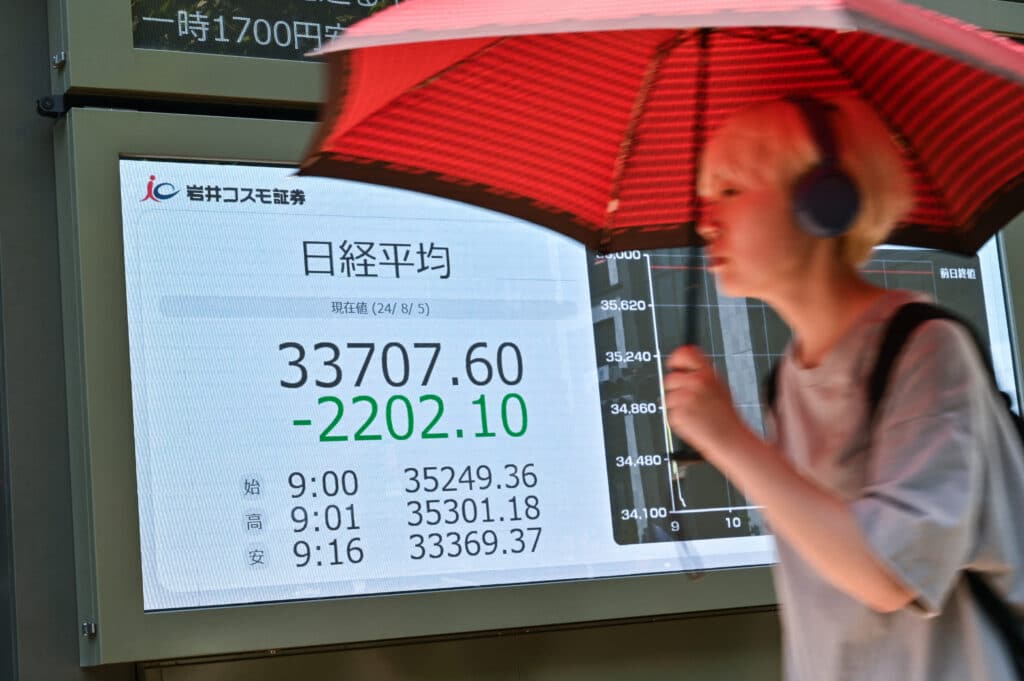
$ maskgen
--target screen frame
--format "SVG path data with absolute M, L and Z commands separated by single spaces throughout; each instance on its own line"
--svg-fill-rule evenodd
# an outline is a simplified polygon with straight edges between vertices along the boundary
M 741 568 L 709 572 L 698 581 L 682 573 L 321 600 L 222 607 L 198 610 L 144 613 L 123 252 L 119 159 L 128 157 L 296 164 L 315 127 L 310 123 L 75 108 L 56 128 L 56 147 L 69 442 L 75 529 L 76 569 L 80 622 L 96 624 L 95 636 L 81 638 L 81 664 L 86 665 L 226 654 L 239 652 L 450 635 L 771 606 L 776 602 L 769 567 Z
M 322 99 L 326 76 L 325 64 L 315 61 L 300 61 L 134 48 L 130 0 L 92 0 L 88 3 L 49 0 L 51 56 L 64 55 L 61 65 L 51 62 L 51 84 L 54 93 L 79 94 L 129 94 L 133 97 L 202 99 L 214 101 L 291 107 L 313 110 Z

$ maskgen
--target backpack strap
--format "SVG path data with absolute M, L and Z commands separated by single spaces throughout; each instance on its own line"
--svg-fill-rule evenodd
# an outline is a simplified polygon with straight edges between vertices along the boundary
M 1010 658 L 1019 680 L 1024 681 L 1024 633 L 1022 633 L 1020 621 L 1008 605 L 987 583 L 981 573 L 967 569 L 965 576 L 968 585 L 975 599 L 996 627 L 1010 653 Z
M 951 311 L 933 304 L 921 302 L 913 302 L 901 306 L 892 317 L 883 333 L 883 337 L 873 370 L 868 379 L 868 415 L 872 420 L 885 392 L 891 372 L 899 355 L 908 339 L 921 324 L 934 319 L 944 319 L 952 321 L 968 331 L 995 390 L 1002 395 L 1008 406 L 1012 403 L 1009 396 L 999 390 L 995 377 L 995 373 L 987 352 L 972 325 Z
M 934 319 L 949 319 L 966 326 L 964 322 L 951 312 L 935 305 L 921 302 L 915 302 L 902 305 L 890 319 L 882 335 L 882 340 L 876 357 L 875 364 L 867 383 L 868 413 L 869 423 L 873 423 L 875 414 L 887 388 L 888 380 L 897 359 L 908 339 L 921 324 Z
M 765 404 L 770 410 L 774 410 L 777 394 L 777 386 L 778 362 L 770 367 L 769 371 L 762 384 L 762 390 Z

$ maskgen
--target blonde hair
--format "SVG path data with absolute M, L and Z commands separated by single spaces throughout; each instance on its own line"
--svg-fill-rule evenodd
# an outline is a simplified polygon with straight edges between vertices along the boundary
M 836 138 L 840 167 L 852 178 L 860 193 L 860 208 L 851 228 L 839 238 L 839 256 L 849 264 L 856 266 L 867 260 L 873 247 L 885 241 L 893 229 L 913 206 L 913 183 L 898 146 L 887 128 L 870 107 L 854 97 L 822 98 L 837 109 L 830 114 L 831 129 Z M 701 196 L 715 196 L 723 184 L 731 182 L 777 182 L 788 191 L 792 190 L 796 180 L 820 160 L 821 154 L 814 141 L 801 112 L 794 104 L 781 98 L 748 106 L 733 115 L 723 124 L 704 150 L 698 181 L 698 191 Z

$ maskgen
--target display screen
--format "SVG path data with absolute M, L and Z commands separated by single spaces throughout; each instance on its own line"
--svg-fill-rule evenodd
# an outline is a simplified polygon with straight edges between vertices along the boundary
M 789 338 L 784 325 L 764 305 L 718 292 L 697 251 L 684 249 L 597 255 L 558 233 L 490 211 L 414 192 L 344 181 L 298 177 L 287 167 L 124 159 L 121 163 L 124 250 L 144 605 L 147 611 L 425 591 L 764 565 L 774 561 L 774 545 L 757 508 L 667 430 L 661 407 L 661 358 L 692 337 L 708 351 L 750 424 L 762 430 L 759 385 Z M 995 243 L 972 260 L 930 251 L 883 249 L 867 267 L 868 276 L 884 285 L 919 289 L 970 318 L 988 339 L 1003 384 L 1014 393 L 1013 359 Z

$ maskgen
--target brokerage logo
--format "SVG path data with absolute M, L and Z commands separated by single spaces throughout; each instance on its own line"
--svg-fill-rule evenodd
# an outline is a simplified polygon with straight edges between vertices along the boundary
M 155 175 L 151 175 L 146 187 L 146 193 L 140 202 L 150 201 L 159 202 L 172 198 L 180 192 L 173 184 L 167 182 L 157 183 Z

